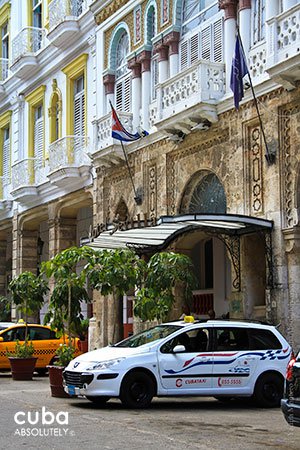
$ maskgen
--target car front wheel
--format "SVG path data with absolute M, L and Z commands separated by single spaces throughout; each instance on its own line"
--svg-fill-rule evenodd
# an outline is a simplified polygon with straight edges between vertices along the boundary
M 125 376 L 121 386 L 120 397 L 121 401 L 126 407 L 138 409 L 147 408 L 150 404 L 155 393 L 155 389 L 154 384 L 152 378 L 148 374 L 141 371 L 137 371 L 129 373 Z
M 284 383 L 280 376 L 273 373 L 267 373 L 260 376 L 257 381 L 256 384 L 253 397 L 256 403 L 260 406 L 270 408 L 280 406 L 280 401 L 283 396 Z

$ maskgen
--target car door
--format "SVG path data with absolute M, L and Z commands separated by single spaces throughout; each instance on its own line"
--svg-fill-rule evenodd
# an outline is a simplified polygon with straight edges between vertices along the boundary
M 235 327 L 223 325 L 225 326 L 215 326 L 214 331 L 213 348 L 214 352 L 213 371 L 213 391 L 217 390 L 219 394 L 247 393 L 251 392 L 252 386 L 251 380 L 254 378 L 259 357 L 250 351 L 249 336 L 247 327 Z
M 29 340 L 32 341 L 35 351 L 33 356 L 39 357 L 35 366 L 39 368 L 47 366 L 55 355 L 56 350 L 59 346 L 60 340 L 55 337 L 55 332 L 46 327 L 30 325 L 28 331 Z
M 25 326 L 15 326 L 6 330 L 1 333 L 0 352 L 0 368 L 5 369 L 10 369 L 10 364 L 6 353 L 13 353 L 15 349 L 16 341 L 24 342 L 25 338 Z
M 185 395 L 190 394 L 195 395 L 203 393 L 212 387 L 213 360 L 211 350 L 211 337 L 209 327 L 200 327 L 187 331 L 183 331 L 162 345 L 158 351 L 158 363 L 160 382 L 163 388 L 171 395 Z M 177 346 L 181 346 L 181 351 L 176 351 Z

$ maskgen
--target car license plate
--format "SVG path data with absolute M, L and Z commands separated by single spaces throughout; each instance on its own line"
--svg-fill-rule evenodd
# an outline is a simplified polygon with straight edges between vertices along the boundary
M 75 386 L 71 385 L 67 385 L 68 390 L 68 394 L 71 395 L 75 395 Z

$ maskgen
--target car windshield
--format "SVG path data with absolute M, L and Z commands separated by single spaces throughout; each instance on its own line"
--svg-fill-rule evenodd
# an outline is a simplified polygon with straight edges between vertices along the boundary
M 138 347 L 155 341 L 166 337 L 183 327 L 176 325 L 159 325 L 154 327 L 140 333 L 132 336 L 112 346 L 115 347 Z

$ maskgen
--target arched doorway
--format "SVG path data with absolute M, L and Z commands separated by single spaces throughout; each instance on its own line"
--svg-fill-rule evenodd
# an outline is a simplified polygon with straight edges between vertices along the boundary
M 214 309 L 217 317 L 226 316 L 229 311 L 229 299 L 231 288 L 231 266 L 224 243 L 214 234 L 202 231 L 195 231 L 183 237 L 178 243 L 184 252 L 188 253 L 194 263 L 195 273 L 198 283 L 198 288 L 194 293 L 194 300 L 192 308 L 194 313 L 201 317 L 207 318 L 207 313 L 209 309 Z M 207 171 L 200 171 L 193 175 L 187 184 L 183 194 L 179 214 L 226 214 L 226 196 L 224 188 L 218 177 L 214 173 Z

